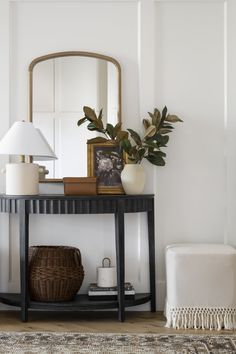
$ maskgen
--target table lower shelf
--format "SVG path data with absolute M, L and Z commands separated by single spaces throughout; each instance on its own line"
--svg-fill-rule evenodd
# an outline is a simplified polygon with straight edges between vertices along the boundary
M 33 309 L 59 311 L 81 311 L 86 310 L 107 309 L 118 308 L 118 302 L 113 300 L 114 301 L 102 301 L 100 300 L 96 301 L 90 300 L 88 296 L 83 294 L 81 295 L 77 295 L 74 300 L 66 302 L 42 302 L 30 301 L 28 308 Z M 14 306 L 21 307 L 21 295 L 16 293 L 0 293 L 0 302 L 9 305 Z M 151 297 L 149 293 L 137 293 L 134 299 L 125 299 L 125 307 L 128 307 L 140 305 L 150 301 Z

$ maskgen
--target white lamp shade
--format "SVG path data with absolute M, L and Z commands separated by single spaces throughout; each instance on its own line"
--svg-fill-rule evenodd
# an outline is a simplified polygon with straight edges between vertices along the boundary
M 33 156 L 34 160 L 39 161 L 55 159 L 57 158 L 55 154 L 39 129 L 36 129 L 31 122 L 17 121 L 12 126 L 5 135 L 0 142 L 0 154 L 13 155 L 24 155 Z

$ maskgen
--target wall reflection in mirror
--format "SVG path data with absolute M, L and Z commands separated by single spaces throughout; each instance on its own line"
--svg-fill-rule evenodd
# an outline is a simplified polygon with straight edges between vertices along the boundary
M 54 179 L 60 179 L 66 176 L 87 176 L 87 140 L 95 136 L 95 132 L 88 131 L 86 124 L 79 127 L 77 125 L 78 120 L 84 116 L 83 110 L 83 106 L 89 106 L 93 108 L 98 112 L 103 107 L 103 121 L 115 124 L 120 120 L 120 75 L 119 66 L 108 60 L 95 57 L 79 56 L 74 55 L 72 56 L 67 55 L 61 57 L 49 58 L 39 61 L 30 65 L 30 96 L 32 101 L 30 103 L 30 118 L 36 127 L 40 128 L 57 155 L 58 159 L 52 162 L 45 163 L 46 167 L 49 171 L 47 178 Z

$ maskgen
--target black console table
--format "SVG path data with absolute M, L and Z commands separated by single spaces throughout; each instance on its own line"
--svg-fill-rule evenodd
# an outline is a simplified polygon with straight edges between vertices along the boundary
M 19 214 L 20 246 L 20 294 L 10 293 L 0 293 L 0 301 L 6 304 L 21 307 L 21 318 L 24 322 L 28 320 L 28 309 L 34 309 L 62 311 L 73 311 L 103 309 L 118 308 L 118 316 L 120 321 L 124 321 L 125 317 L 125 307 L 138 305 L 151 301 L 151 312 L 156 312 L 155 293 L 155 253 L 154 230 L 154 195 L 115 195 L 81 196 L 48 195 L 26 196 L 12 196 L 0 195 L 0 212 L 13 213 Z M 109 213 L 114 214 L 115 220 L 115 231 L 116 253 L 118 292 L 117 301 L 92 301 L 88 299 L 87 295 L 77 295 L 74 301 L 52 303 L 31 301 L 29 297 L 28 288 L 28 258 L 29 236 L 29 218 L 30 214 L 106 214 Z M 124 294 L 124 280 L 125 267 L 124 256 L 125 252 L 124 233 L 124 213 L 146 212 L 148 224 L 149 260 L 150 284 L 150 293 L 135 294 L 135 299 L 130 300 L 126 300 Z

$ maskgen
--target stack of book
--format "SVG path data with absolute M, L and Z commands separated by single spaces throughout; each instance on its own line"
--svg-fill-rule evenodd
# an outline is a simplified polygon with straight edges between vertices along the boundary
M 100 287 L 95 283 L 91 283 L 89 287 L 88 294 L 90 300 L 95 300 L 93 301 L 102 300 L 117 300 L 117 286 L 113 287 Z M 133 286 L 131 283 L 127 282 L 126 284 L 125 282 L 125 299 L 129 299 L 130 300 L 134 299 L 135 295 L 135 291 Z

